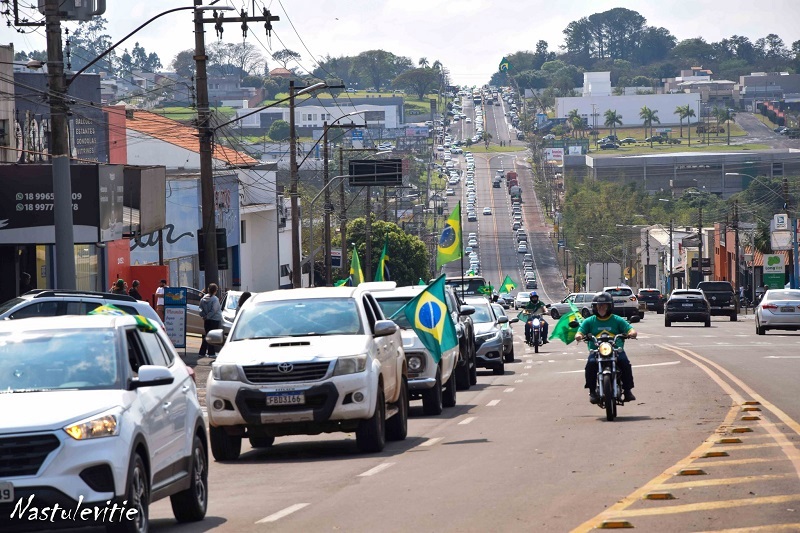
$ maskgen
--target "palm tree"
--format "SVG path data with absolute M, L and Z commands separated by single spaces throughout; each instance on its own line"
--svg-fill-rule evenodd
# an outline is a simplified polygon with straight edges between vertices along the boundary
M 575 132 L 579 133 L 581 138 L 585 135 L 583 134 L 584 130 L 584 122 L 583 117 L 577 116 L 572 118 L 572 127 L 574 134 Z
M 680 126 L 680 137 L 682 137 L 682 120 L 688 115 L 686 115 L 690 107 L 688 104 L 685 106 L 677 106 L 672 114 L 676 114 L 679 116 Z
M 429 67 L 429 62 L 427 58 L 425 57 L 421 57 L 418 62 L 418 66 L 421 68 L 425 68 Z
M 575 128 L 576 121 L 581 121 L 581 118 L 578 112 L 578 109 L 573 109 L 568 112 L 567 118 L 567 123 L 571 125 L 572 129 L 572 136 L 575 137 L 576 127 Z
M 717 118 L 718 123 L 725 123 L 727 132 L 727 145 L 730 145 L 730 124 L 727 123 L 734 120 L 735 114 L 732 110 L 726 107 L 727 108 L 715 108 L 715 114 Z
M 488 131 L 484 131 L 481 136 L 481 137 L 484 142 L 486 148 L 488 149 L 491 138 L 492 140 L 492 136 Z
M 441 70 L 443 65 L 442 64 L 439 60 L 435 60 L 432 65 L 431 67 L 435 70 Z
M 696 116 L 694 109 L 687 103 L 685 116 L 687 120 L 688 140 L 688 146 L 691 146 L 691 127 L 690 118 Z
M 649 126 L 650 130 L 650 147 L 652 148 L 653 144 L 652 137 L 653 128 L 652 126 L 654 122 L 660 124 L 660 120 L 657 115 L 658 110 L 652 110 L 646 106 L 643 106 L 640 111 L 639 116 L 644 121 L 645 132 Z
M 604 114 L 605 120 L 604 125 L 610 128 L 611 134 L 616 135 L 616 126 L 623 124 L 622 120 L 622 116 L 618 114 L 616 110 L 612 110 L 608 109 Z

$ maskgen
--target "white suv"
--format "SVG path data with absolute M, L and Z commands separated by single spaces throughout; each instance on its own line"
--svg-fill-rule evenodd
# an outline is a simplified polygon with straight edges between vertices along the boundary
M 602 292 L 606 292 L 610 294 L 614 300 L 613 313 L 626 318 L 631 322 L 639 322 L 638 299 L 631 288 L 625 284 L 618 286 L 612 286 L 604 287 Z
M 421 341 L 402 312 L 392 319 L 401 329 L 404 350 L 408 368 L 408 383 L 410 399 L 422 399 L 424 415 L 440 415 L 445 407 L 454 407 L 456 403 L 456 367 L 459 357 L 459 345 L 441 354 L 441 360 L 437 363 Z M 386 316 L 391 316 L 411 300 L 420 294 L 427 286 L 421 285 L 396 288 L 396 282 L 374 282 L 362 284 L 372 292 Z
M 174 516 L 180 522 L 201 520 L 205 517 L 208 499 L 207 445 L 204 422 L 192 372 L 181 360 L 159 325 L 135 316 L 73 316 L 0 321 L 0 410 L 3 414 L 0 435 L 0 530 L 30 527 L 31 508 L 52 509 L 58 526 L 88 526 L 99 511 L 100 524 L 126 531 L 148 531 L 150 502 L 170 495 Z M 71 519 L 66 512 L 55 512 L 56 507 L 73 513 Z
M 404 440 L 407 433 L 408 399 L 406 362 L 401 335 L 396 324 L 387 319 L 371 293 L 360 287 L 334 287 L 270 291 L 253 296 L 241 308 L 208 377 L 206 402 L 208 411 L 211 450 L 216 460 L 234 460 L 240 455 L 242 438 L 248 438 L 253 448 L 270 447 L 278 436 L 332 432 L 356 432 L 356 445 L 363 452 L 377 452 L 383 450 L 386 440 Z M 213 344 L 223 344 L 222 329 L 210 331 L 206 338 Z

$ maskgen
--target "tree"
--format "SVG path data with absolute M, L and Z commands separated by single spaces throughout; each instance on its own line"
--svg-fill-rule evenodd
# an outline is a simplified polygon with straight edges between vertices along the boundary
M 193 78 L 195 72 L 196 64 L 194 60 L 194 50 L 188 49 L 178 53 L 173 59 L 171 63 L 172 69 L 180 76 L 187 79 Z
M 735 113 L 730 109 L 726 107 L 724 108 L 716 108 L 715 106 L 714 113 L 717 119 L 718 124 L 722 123 L 726 123 L 727 139 L 727 145 L 730 145 L 730 126 L 729 122 L 734 121 Z
M 428 59 L 425 57 L 421 57 L 418 62 L 418 66 L 421 68 L 428 68 L 430 65 Z
M 605 119 L 604 126 L 611 128 L 611 134 L 616 134 L 616 125 L 623 125 L 622 116 L 618 114 L 616 110 L 609 110 L 611 109 L 605 111 L 604 115 Z
M 673 113 L 679 116 L 680 128 L 680 137 L 682 137 L 682 121 L 686 118 L 686 114 L 690 108 L 689 103 L 685 106 L 676 106 L 676 107 Z
M 301 58 L 300 54 L 289 49 L 283 49 L 277 51 L 272 54 L 272 58 L 276 61 L 281 64 L 284 69 L 288 69 L 287 65 L 291 61 L 297 61 Z
M 410 58 L 397 56 L 389 52 L 381 50 L 370 50 L 359 54 L 356 58 L 356 67 L 362 74 L 372 85 L 376 91 L 388 85 L 390 80 L 394 79 L 402 73 L 413 68 L 413 64 Z M 434 62 L 434 67 L 438 62 Z
M 484 143 L 486 148 L 488 149 L 490 142 L 493 137 L 488 131 L 484 131 L 481 135 L 481 139 L 482 139 Z
M 271 139 L 275 141 L 284 141 L 290 138 L 290 126 L 288 122 L 279 119 L 272 123 L 270 127 L 267 135 Z
M 47 50 L 34 51 L 29 52 L 21 51 L 16 52 L 14 56 L 14 62 L 26 62 L 30 60 L 36 60 L 41 61 L 46 64 L 47 60 Z
M 688 146 L 691 146 L 691 125 L 690 118 L 696 116 L 694 109 L 687 103 L 685 117 L 687 119 L 688 141 Z
M 646 131 L 648 126 L 650 129 L 650 146 L 652 149 L 653 143 L 652 139 L 653 135 L 653 128 L 652 126 L 654 122 L 660 124 L 660 121 L 657 115 L 658 111 L 656 110 L 652 110 L 646 106 L 643 106 L 640 111 L 639 116 L 643 120 L 645 127 Z
M 575 133 L 582 122 L 582 118 L 580 116 L 577 108 L 569 111 L 567 117 L 567 123 L 571 126 L 572 130 L 572 136 L 575 137 Z
M 71 36 L 71 67 L 74 71 L 84 67 L 90 62 L 113 46 L 111 35 L 105 33 L 107 22 L 104 17 L 95 17 L 89 21 L 80 23 Z M 95 67 L 100 70 L 104 69 L 111 73 L 115 73 L 114 66 L 116 55 L 112 52 L 96 63 Z
M 430 68 L 418 68 L 403 73 L 396 77 L 392 82 L 392 86 L 406 90 L 417 95 L 421 101 L 425 95 L 429 93 L 431 89 L 437 87 L 440 77 L 440 72 Z
M 424 242 L 414 235 L 408 234 L 401 228 L 393 223 L 375 219 L 373 214 L 371 226 L 372 262 L 370 272 L 375 273 L 380 257 L 380 247 L 388 235 L 388 248 L 390 279 L 397 282 L 397 286 L 411 285 L 416 284 L 418 279 L 430 279 L 430 255 Z M 365 218 L 361 217 L 347 223 L 347 240 L 355 244 L 360 260 L 365 261 L 366 243 Z M 352 247 L 348 245 L 347 249 L 352 253 Z M 349 265 L 350 257 L 342 257 L 347 260 Z M 340 239 L 337 244 L 341 245 Z

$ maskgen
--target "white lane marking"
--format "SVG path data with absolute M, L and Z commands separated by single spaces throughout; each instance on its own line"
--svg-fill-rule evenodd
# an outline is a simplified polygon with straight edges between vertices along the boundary
M 770 359 L 800 359 L 800 356 L 765 356 L 765 358 Z
M 434 445 L 444 439 L 441 437 L 435 437 L 437 438 L 432 438 L 427 440 L 419 445 L 419 447 L 429 447 Z
M 508 387 L 510 388 L 506 388 L 503 392 L 508 393 L 512 392 L 516 389 L 512 387 Z
M 372 476 L 384 470 L 389 468 L 396 463 L 383 463 L 363 473 L 358 475 L 358 477 L 365 477 Z
M 557 362 L 554 360 L 549 360 L 546 362 L 551 363 Z
M 528 365 L 523 368 L 525 369 L 530 369 L 533 367 L 530 365 Z
M 496 400 L 492 400 L 486 405 L 489 407 L 495 406 L 500 403 L 500 400 L 498 399 L 494 399 Z
M 526 372 L 527 373 L 523 373 L 520 375 L 524 376 L 528 376 L 530 374 Z
M 459 422 L 458 425 L 466 425 L 470 423 L 476 419 L 476 417 L 469 417 Z
M 520 379 L 519 380 L 515 380 L 515 383 L 521 383 L 525 380 Z
M 274 522 L 297 511 L 311 504 L 307 503 L 298 503 L 275 513 L 255 522 L 256 524 Z

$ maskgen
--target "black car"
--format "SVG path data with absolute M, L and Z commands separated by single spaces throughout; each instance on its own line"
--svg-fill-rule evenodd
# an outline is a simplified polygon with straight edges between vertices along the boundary
M 672 294 L 666 303 L 664 312 L 665 322 L 665 327 L 670 327 L 673 322 L 703 322 L 705 327 L 710 327 L 711 323 L 711 312 L 709 303 L 706 299 L 702 291 L 694 289 L 676 289 Z
M 737 296 L 731 283 L 727 281 L 704 281 L 697 284 L 697 289 L 701 290 L 708 301 L 710 305 L 711 314 L 715 316 L 728 316 L 731 321 L 737 321 Z
M 664 314 L 664 298 L 660 291 L 661 290 L 650 288 L 643 288 L 638 291 L 637 297 L 640 303 L 640 307 L 644 306 L 647 311 L 656 311 L 657 314 Z
M 615 149 L 620 148 L 618 147 L 620 146 L 613 142 L 607 142 L 599 145 L 601 149 Z

